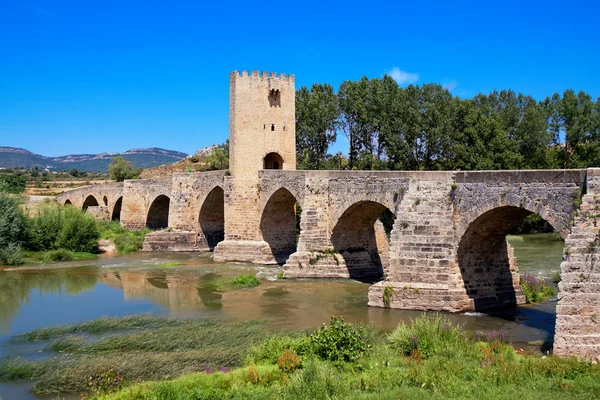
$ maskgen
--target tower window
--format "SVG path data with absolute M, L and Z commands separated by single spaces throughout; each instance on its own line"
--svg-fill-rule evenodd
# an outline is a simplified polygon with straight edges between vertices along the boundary
M 277 89 L 270 89 L 268 97 L 270 106 L 273 107 L 281 107 L 281 100 L 280 91 Z
M 271 126 L 271 130 L 272 132 L 275 131 L 275 124 L 272 124 Z
M 267 130 L 266 129 L 266 124 L 264 124 L 263 127 L 263 129 Z

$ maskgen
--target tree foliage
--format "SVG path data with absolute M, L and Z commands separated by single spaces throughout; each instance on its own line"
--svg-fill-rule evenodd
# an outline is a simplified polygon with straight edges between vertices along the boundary
M 305 86 L 297 91 L 297 112 L 296 119 L 298 164 L 301 168 L 324 169 L 452 170 L 572 168 L 600 167 L 600 98 L 595 103 L 587 93 L 567 90 L 561 95 L 557 93 L 541 101 L 511 90 L 496 91 L 463 99 L 454 96 L 442 86 L 435 84 L 400 87 L 388 76 L 380 78 L 341 82 L 336 95 L 330 85 L 313 85 L 310 91 Z M 348 141 L 348 156 L 327 154 L 327 150 L 336 137 L 336 132 L 342 133 Z M 335 111 L 332 105 L 334 101 L 338 104 Z
M 0 192 L 15 194 L 19 194 L 24 192 L 26 185 L 26 179 L 24 176 L 20 176 L 15 174 L 9 174 L 0 176 Z
M 127 179 L 132 179 L 138 177 L 141 171 L 135 168 L 131 162 L 127 161 L 122 156 L 112 157 L 109 167 L 109 177 L 114 180 L 118 182 L 122 182 Z

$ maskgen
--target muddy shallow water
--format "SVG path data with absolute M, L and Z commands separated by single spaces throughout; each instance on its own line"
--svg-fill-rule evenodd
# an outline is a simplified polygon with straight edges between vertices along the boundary
M 241 264 L 216 264 L 209 255 L 139 253 L 130 256 L 106 257 L 85 261 L 76 261 L 43 268 L 0 271 L 0 362 L 7 357 L 25 356 L 34 358 L 39 349 L 30 349 L 10 343 L 11 336 L 38 328 L 93 319 L 103 316 L 122 316 L 143 313 L 200 318 L 207 315 L 229 321 L 262 319 L 274 328 L 293 329 L 315 328 L 327 322 L 331 315 L 342 315 L 348 321 L 371 323 L 391 330 L 401 321 L 407 321 L 420 315 L 417 311 L 383 309 L 367 307 L 368 284 L 347 280 L 276 280 L 280 268 Z M 449 314 L 450 319 L 473 331 L 503 330 L 507 339 L 518 345 L 530 343 L 552 343 L 555 318 L 555 298 L 543 304 L 519 307 L 515 310 L 484 314 L 477 313 Z M 563 243 L 554 239 L 552 235 L 527 235 L 508 238 L 514 247 L 520 270 L 549 278 L 559 267 L 562 256 Z M 257 274 L 263 281 L 257 288 L 220 292 L 215 289 L 215 280 L 234 276 L 240 274 Z M 7 399 L 32 397 L 26 393 L 30 385 L 0 382 L 0 397 Z

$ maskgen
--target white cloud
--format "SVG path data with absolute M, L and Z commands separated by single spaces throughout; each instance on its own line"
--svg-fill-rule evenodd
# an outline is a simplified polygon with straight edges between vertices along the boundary
M 455 89 L 458 85 L 455 81 L 451 81 L 453 82 L 449 82 L 442 85 L 443 88 L 448 90 L 451 91 Z
M 397 67 L 395 67 L 390 70 L 386 73 L 400 85 L 416 83 L 419 79 L 419 73 L 411 73 L 401 70 Z

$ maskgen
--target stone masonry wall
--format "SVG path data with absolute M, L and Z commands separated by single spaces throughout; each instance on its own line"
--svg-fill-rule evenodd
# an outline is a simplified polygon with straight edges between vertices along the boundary
M 172 183 L 172 178 L 162 178 L 160 179 L 150 179 L 128 180 L 124 181 L 123 200 L 121 221 L 121 225 L 129 229 L 142 229 L 146 227 L 146 222 L 148 218 L 148 212 L 152 203 L 158 196 L 163 195 L 171 199 Z
M 554 348 L 555 354 L 565 356 L 574 355 L 600 362 L 600 169 L 587 169 L 587 193 L 581 197 L 581 203 L 569 235 L 566 240 L 563 261 L 561 265 L 561 281 L 559 285 L 559 290 Z

